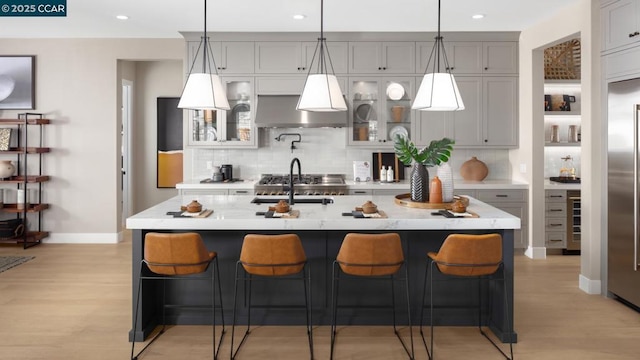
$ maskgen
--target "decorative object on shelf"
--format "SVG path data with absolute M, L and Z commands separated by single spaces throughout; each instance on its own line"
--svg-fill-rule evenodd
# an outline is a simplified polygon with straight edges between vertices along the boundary
M 443 41 L 440 30 L 440 15 L 441 1 L 438 0 L 438 30 L 434 45 L 428 60 L 424 76 L 419 88 L 413 104 L 412 109 L 428 111 L 456 111 L 465 109 L 457 84 L 454 77 L 451 73 L 450 66 L 448 62 Z M 446 72 L 440 72 L 440 66 L 441 60 Z M 431 72 L 429 72 L 431 65 Z
M 565 156 L 567 157 L 562 157 L 563 162 L 560 171 L 559 177 L 562 178 L 571 179 L 575 179 L 576 177 L 576 171 L 573 162 L 573 158 L 569 155 Z
M 450 165 L 447 160 L 447 162 L 442 162 L 437 168 L 437 175 L 441 181 L 442 187 L 442 202 L 449 202 L 453 201 L 454 197 L 453 190 L 454 192 L 454 185 L 453 180 L 452 169 Z
M 323 18 L 323 0 L 321 0 L 320 19 L 320 34 L 313 57 L 309 65 L 309 71 L 300 97 L 296 108 L 299 110 L 319 112 L 340 111 L 347 111 L 346 103 L 335 74 L 324 35 Z M 311 73 L 314 69 L 318 72 L 314 74 Z
M 16 169 L 14 164 L 9 160 L 1 160 L 0 163 L 0 179 L 5 179 L 9 178 L 14 174 Z
M 551 95 L 544 94 L 544 111 L 551 111 L 552 107 L 551 106 L 552 102 L 551 99 Z
M 395 106 L 391 107 L 391 109 L 392 117 L 394 121 L 395 122 L 402 122 L 404 117 L 404 113 L 405 107 L 403 106 Z
M 178 108 L 198 110 L 213 109 L 230 110 L 230 108 L 224 87 L 218 74 L 207 32 L 207 0 L 203 0 L 204 4 L 204 31 L 199 45 L 190 68 L 188 78 L 179 101 Z M 200 73 L 194 71 L 198 55 L 202 49 L 202 68 Z
M 568 130 L 568 141 L 574 143 L 579 141 L 578 138 L 578 126 L 576 125 L 569 125 Z
M 405 92 L 404 87 L 400 84 L 393 82 L 387 86 L 387 88 L 386 92 L 388 99 L 396 101 L 402 99 L 402 98 L 405 94 Z
M 460 169 L 460 173 L 463 178 L 468 181 L 481 181 L 485 179 L 488 174 L 488 169 L 485 163 L 473 156 L 471 159 L 463 163 Z
M 11 129 L 7 128 L 1 128 L 0 131 L 0 151 L 7 151 L 9 150 L 11 134 Z
M 551 99 L 551 107 L 550 111 L 571 111 L 571 103 L 576 101 L 575 96 L 569 95 L 565 95 L 553 94 L 555 95 L 550 95 Z
M 35 56 L 9 55 L 7 56 L 0 56 L 0 109 L 35 109 L 35 88 L 34 84 L 35 74 Z
M 18 189 L 17 191 L 16 204 L 16 208 L 20 210 L 27 208 L 29 203 L 28 194 L 24 189 Z
M 18 219 L 0 220 L 0 239 L 13 238 L 19 237 L 23 235 L 24 231 L 24 223 L 23 219 L 19 218 Z
M 453 148 L 454 141 L 448 138 L 444 138 L 440 140 L 435 140 L 431 141 L 430 145 L 420 150 L 408 138 L 401 136 L 394 137 L 394 150 L 400 161 L 406 165 L 413 164 L 410 183 L 411 200 L 418 202 L 427 202 L 429 199 L 429 175 L 426 167 L 435 166 L 448 161 L 451 155 Z
M 560 80 L 573 79 L 580 79 L 581 69 L 581 44 L 579 39 L 573 39 L 557 45 L 549 47 L 544 50 L 544 65 L 545 79 L 556 79 Z
M 438 177 L 437 174 L 431 181 L 430 185 L 429 198 L 429 202 L 432 203 L 443 203 L 442 190 L 442 183 Z
M 553 143 L 558 143 L 559 141 L 559 126 L 557 125 L 551 125 L 550 136 L 550 142 Z

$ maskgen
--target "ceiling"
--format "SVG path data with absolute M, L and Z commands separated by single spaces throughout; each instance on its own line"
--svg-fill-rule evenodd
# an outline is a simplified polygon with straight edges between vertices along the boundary
M 0 38 L 80 38 L 179 38 L 179 31 L 203 31 L 203 0 L 67 0 L 67 17 L 0 17 Z M 324 4 L 324 19 L 325 31 L 358 32 L 380 31 L 387 32 L 411 32 L 436 31 L 438 0 L 326 0 Z M 252 32 L 256 31 L 313 32 L 319 31 L 320 21 L 320 0 L 207 0 L 207 27 L 209 31 Z M 551 16 L 564 7 L 583 0 L 442 0 L 441 31 L 521 31 Z M 487 15 L 483 20 L 472 20 L 471 16 L 478 13 Z M 304 20 L 293 20 L 293 14 L 303 14 L 307 16 Z M 117 20 L 115 16 L 121 14 L 129 16 L 128 20 Z

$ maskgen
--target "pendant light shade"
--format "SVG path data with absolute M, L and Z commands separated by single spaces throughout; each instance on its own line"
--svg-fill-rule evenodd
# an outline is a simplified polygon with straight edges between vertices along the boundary
M 437 111 L 448 111 L 463 110 L 464 106 L 454 76 L 449 73 L 429 73 L 424 76 L 411 109 Z
M 300 97 L 297 107 L 298 110 L 321 112 L 340 111 L 346 111 L 347 107 L 337 79 L 335 75 L 325 74 L 312 74 L 307 77 L 302 95 Z
M 207 21 L 206 17 L 207 11 L 207 0 L 203 0 L 204 4 L 204 32 L 199 46 L 194 57 L 194 61 L 191 65 L 187 80 L 178 104 L 178 108 L 198 110 L 230 110 L 230 108 L 223 83 L 217 73 L 217 69 L 207 34 Z M 194 71 L 198 56 L 202 52 L 202 72 Z
M 229 110 L 230 108 L 222 82 L 220 78 L 217 74 L 199 73 L 190 73 L 182 95 L 178 104 L 178 108 L 205 110 Z
M 450 68 L 446 55 L 443 40 L 440 31 L 440 0 L 438 0 L 438 31 L 435 43 L 428 60 L 424 76 L 419 88 L 413 104 L 412 109 L 427 111 L 457 111 L 465 109 L 454 75 L 450 73 Z M 444 64 L 445 72 L 440 72 L 440 61 L 442 60 Z
M 332 64 L 323 31 L 323 0 L 321 0 L 321 30 L 313 57 L 309 67 L 309 72 L 301 95 L 296 108 L 298 110 L 317 112 L 324 112 L 347 111 L 347 106 L 345 100 L 334 72 Z M 317 73 L 310 74 L 315 69 Z

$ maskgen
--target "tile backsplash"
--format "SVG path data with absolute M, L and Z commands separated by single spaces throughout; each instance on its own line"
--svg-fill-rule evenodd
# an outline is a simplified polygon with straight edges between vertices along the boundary
M 372 161 L 372 152 L 393 152 L 392 148 L 383 149 L 347 147 L 346 129 L 342 128 L 282 129 L 283 128 L 271 129 L 259 129 L 259 149 L 216 149 L 196 148 L 193 152 L 193 164 L 192 179 L 200 179 L 210 177 L 212 173 L 206 168 L 207 161 L 212 161 L 213 165 L 232 164 L 234 177 L 245 179 L 257 179 L 262 173 L 289 173 L 290 160 L 295 157 L 300 158 L 302 173 L 324 173 L 345 174 L 347 179 L 353 179 L 353 161 Z M 484 149 L 455 149 L 450 160 L 451 165 L 454 171 L 454 179 L 461 179 L 459 169 L 462 164 L 473 156 L 486 163 L 489 170 L 486 180 L 509 179 L 511 171 L 508 150 Z M 275 141 L 277 136 L 284 133 L 301 133 L 302 141 L 295 144 L 296 149 L 291 150 L 291 141 L 298 138 L 294 136 L 287 136 L 281 141 Z

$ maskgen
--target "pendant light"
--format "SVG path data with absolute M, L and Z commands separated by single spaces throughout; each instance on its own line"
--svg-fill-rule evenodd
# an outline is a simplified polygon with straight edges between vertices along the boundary
M 178 104 L 178 108 L 198 110 L 229 110 L 230 108 L 224 87 L 220 78 L 217 73 L 217 69 L 207 34 L 207 7 L 206 0 L 204 0 L 204 32 L 189 71 L 189 75 Z M 198 56 L 202 49 L 202 72 L 194 72 L 194 70 Z
M 309 71 L 304 86 L 302 94 L 299 99 L 296 109 L 301 110 L 315 112 L 327 112 L 346 111 L 347 107 L 337 79 L 335 75 L 323 31 L 323 0 L 321 0 L 321 21 L 320 34 L 312 60 L 309 66 Z M 317 61 L 314 68 L 314 63 L 317 57 Z M 316 73 L 310 74 L 315 69 Z
M 435 43 L 428 60 L 424 76 L 411 109 L 427 111 L 453 111 L 464 110 L 464 104 L 460 95 L 457 84 L 454 77 L 451 73 L 450 68 L 445 51 L 443 40 L 440 30 L 440 0 L 438 0 L 438 30 Z M 444 63 L 445 72 L 440 72 L 440 60 L 442 59 Z

